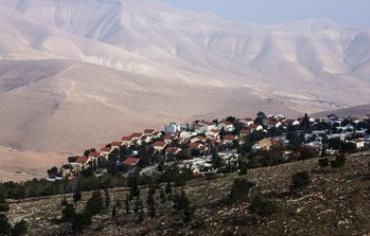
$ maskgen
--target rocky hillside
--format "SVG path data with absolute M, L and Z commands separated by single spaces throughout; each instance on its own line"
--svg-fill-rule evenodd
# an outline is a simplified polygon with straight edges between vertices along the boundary
M 138 223 L 138 214 L 131 212 L 127 215 L 123 201 L 127 193 L 127 189 L 115 189 L 110 191 L 111 204 L 107 211 L 92 218 L 92 226 L 84 231 L 84 235 L 370 235 L 370 174 L 368 169 L 369 153 L 348 155 L 345 166 L 340 169 L 333 169 L 329 167 L 321 170 L 318 166 L 318 159 L 314 159 L 277 166 L 250 170 L 247 176 L 225 175 L 210 179 L 199 179 L 188 182 L 184 189 L 194 212 L 188 223 L 183 223 L 182 217 L 169 200 L 162 203 L 158 189 L 155 196 L 156 208 L 156 216 L 152 218 L 148 216 L 146 205 L 147 191 L 145 187 L 140 191 L 144 204 L 143 222 Z M 61 204 L 62 196 L 48 198 L 23 200 L 10 205 L 9 219 L 14 222 L 25 218 L 29 223 L 31 235 L 56 235 L 65 233 L 69 226 L 64 223 L 58 223 L 62 209 Z M 239 201 L 229 202 L 229 194 L 235 178 L 248 178 L 257 185 L 251 189 L 248 198 Z M 301 171 L 308 171 L 311 176 L 311 183 L 300 188 L 292 189 L 292 175 Z M 267 206 L 259 211 L 251 210 L 252 196 L 258 193 L 272 204 L 261 204 Z M 82 207 L 91 194 L 85 192 L 77 210 Z M 116 216 L 112 218 L 112 205 L 116 206 Z M 269 214 L 265 214 L 267 209 L 273 209 Z M 129 209 L 134 209 L 132 201 Z M 119 208 L 116 201 L 123 205 Z

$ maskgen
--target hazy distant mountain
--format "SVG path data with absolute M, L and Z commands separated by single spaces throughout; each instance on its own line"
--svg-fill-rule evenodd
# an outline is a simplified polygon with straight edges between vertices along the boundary
M 206 116 L 219 116 L 229 113 L 250 115 L 259 110 L 287 112 L 292 115 L 301 112 L 312 112 L 370 103 L 370 31 L 350 26 L 344 26 L 328 20 L 310 20 L 271 25 L 246 24 L 228 21 L 208 13 L 177 10 L 158 1 L 124 0 L 1 0 L 0 5 L 0 125 L 0 143 L 25 149 L 48 150 L 61 150 L 81 148 L 87 145 L 110 141 L 114 137 L 144 126 L 159 126 L 164 122 Z
M 366 104 L 357 106 L 351 107 L 349 107 L 341 109 L 326 111 L 313 114 L 312 116 L 319 117 L 327 117 L 328 115 L 335 114 L 339 116 L 344 118 L 351 117 L 355 117 L 360 118 L 365 117 L 370 115 L 370 104 Z

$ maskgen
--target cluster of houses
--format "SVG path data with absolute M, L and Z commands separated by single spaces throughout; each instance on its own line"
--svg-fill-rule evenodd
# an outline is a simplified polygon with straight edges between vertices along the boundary
M 128 173 L 133 170 L 138 169 L 144 172 L 149 169 L 157 168 L 159 164 L 171 165 L 175 163 L 181 167 L 190 168 L 196 175 L 215 170 L 213 159 L 216 152 L 225 164 L 236 163 L 240 155 L 239 148 L 248 142 L 248 138 L 258 133 L 260 137 L 252 143 L 251 152 L 268 151 L 275 145 L 289 146 L 292 141 L 289 136 L 292 131 L 303 138 L 301 145 L 314 150 L 319 154 L 324 154 L 333 155 L 339 151 L 325 146 L 328 139 L 336 139 L 352 143 L 360 150 L 366 147 L 370 142 L 369 127 L 369 116 L 361 119 L 353 118 L 342 119 L 332 114 L 325 119 L 314 119 L 307 116 L 297 119 L 288 119 L 280 114 L 267 116 L 260 112 L 255 119 L 249 118 L 239 118 L 230 117 L 220 121 L 216 120 L 212 121 L 199 120 L 189 124 L 182 124 L 172 123 L 165 125 L 164 130 L 147 129 L 139 133 L 133 133 L 98 149 L 90 149 L 80 156 L 73 156 L 68 158 L 68 164 L 64 165 L 56 172 L 48 175 L 50 180 L 54 180 L 58 178 L 72 178 L 78 175 L 87 168 L 94 169 L 96 174 L 103 173 L 107 166 L 102 164 L 113 159 L 113 163 L 124 173 Z M 152 161 L 139 165 L 144 157 L 140 149 L 145 149 L 146 157 Z

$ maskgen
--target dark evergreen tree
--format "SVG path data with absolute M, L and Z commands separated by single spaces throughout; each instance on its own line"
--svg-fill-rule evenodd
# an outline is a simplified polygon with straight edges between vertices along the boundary
M 134 213 L 137 214 L 143 206 L 142 201 L 140 198 L 137 198 L 135 202 L 134 209 Z
M 345 165 L 346 159 L 344 155 L 343 154 L 341 155 L 337 155 L 335 160 L 332 160 L 330 163 L 331 167 L 334 168 L 341 168 Z
M 0 235 L 9 235 L 9 234 L 11 231 L 11 226 L 6 215 L 6 212 L 9 211 L 9 207 L 6 201 L 6 195 L 4 187 L 0 184 Z
M 318 162 L 319 166 L 319 167 L 324 168 L 329 166 L 329 159 L 327 158 L 322 158 L 321 160 L 320 158 Z
M 311 179 L 310 174 L 306 171 L 302 171 L 297 173 L 292 176 L 293 187 L 296 188 L 300 188 L 307 185 L 311 183 Z
M 172 186 L 170 182 L 167 182 L 165 190 L 166 194 L 171 194 L 172 192 Z
M 184 222 L 187 223 L 191 221 L 193 214 L 193 209 L 191 208 L 189 199 L 188 199 L 184 190 L 181 190 L 181 192 L 177 194 L 176 193 L 173 202 L 174 200 L 174 207 L 180 214 L 181 215 Z
M 138 222 L 140 223 L 144 221 L 144 214 L 143 209 L 142 207 L 139 211 Z
M 75 204 L 80 201 L 82 196 L 81 193 L 81 187 L 80 180 L 77 184 L 76 190 L 73 194 L 73 200 Z
M 243 178 L 238 178 L 236 179 L 235 179 L 230 192 L 229 196 L 229 200 L 231 203 L 242 200 L 246 200 L 248 197 L 250 189 L 255 186 L 255 183 L 249 182 L 247 179 Z
M 303 118 L 301 124 L 302 127 L 305 133 L 307 133 L 309 131 L 310 127 L 310 123 L 309 118 L 307 113 L 306 113 Z
M 105 201 L 105 208 L 108 209 L 110 204 L 110 197 L 108 189 L 104 189 Z
M 62 210 L 62 219 L 67 222 L 73 222 L 75 220 L 76 216 L 75 207 L 74 208 L 73 204 L 67 203 L 65 205 L 64 203 L 64 208 Z
M 151 217 L 155 217 L 155 200 L 154 198 L 155 192 L 151 191 L 148 191 L 147 205 L 148 205 L 149 214 Z
M 6 215 L 4 214 L 6 213 L 0 212 L 0 236 L 5 236 L 10 234 L 11 230 L 11 226 Z
M 102 196 L 100 191 L 94 191 L 90 199 L 87 201 L 86 206 L 84 210 L 84 213 L 91 216 L 101 213 L 101 212 L 104 208 L 104 205 Z
M 16 223 L 13 227 L 11 231 L 11 235 L 14 236 L 19 236 L 26 235 L 27 233 L 27 225 L 26 221 L 22 220 L 21 221 Z
M 124 200 L 125 204 L 125 208 L 126 214 L 129 214 L 130 212 L 130 204 L 129 195 L 127 195 L 125 201 Z
M 223 163 L 222 162 L 221 158 L 219 156 L 217 151 L 215 149 L 212 155 L 212 163 L 215 169 L 216 168 L 221 168 Z
M 166 197 L 164 192 L 163 189 L 161 189 L 160 194 L 161 205 L 162 203 L 163 205 L 166 201 Z
M 129 194 L 130 198 L 131 201 L 134 197 L 138 197 L 140 193 L 139 191 L 138 184 L 138 174 L 136 173 L 129 176 L 127 182 L 128 180 L 128 185 L 130 190 Z
M 112 209 L 112 217 L 115 218 L 117 214 L 117 213 L 115 205 Z

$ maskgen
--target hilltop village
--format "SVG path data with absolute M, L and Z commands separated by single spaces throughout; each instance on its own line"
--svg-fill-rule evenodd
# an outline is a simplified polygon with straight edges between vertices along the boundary
M 228 173 L 246 168 L 253 168 L 281 164 L 293 161 L 308 159 L 317 156 L 335 156 L 342 152 L 354 152 L 366 149 L 370 143 L 370 116 L 358 118 L 341 118 L 335 115 L 329 115 L 326 119 L 312 118 L 307 115 L 297 119 L 288 119 L 283 115 L 267 115 L 260 111 L 255 118 L 238 118 L 230 116 L 225 119 L 209 121 L 203 120 L 197 120 L 190 124 L 182 124 L 172 123 L 165 125 L 164 130 L 146 129 L 140 133 L 133 133 L 98 149 L 94 148 L 87 149 L 82 155 L 70 156 L 67 164 L 59 168 L 55 167 L 48 170 L 48 181 L 56 181 L 66 179 L 72 179 L 88 172 L 98 177 L 108 173 L 120 173 L 126 177 L 133 173 L 137 173 L 143 176 L 150 176 L 162 171 L 166 167 L 176 166 L 181 171 L 182 169 L 191 170 L 193 175 L 202 175 L 217 172 L 223 172 Z

